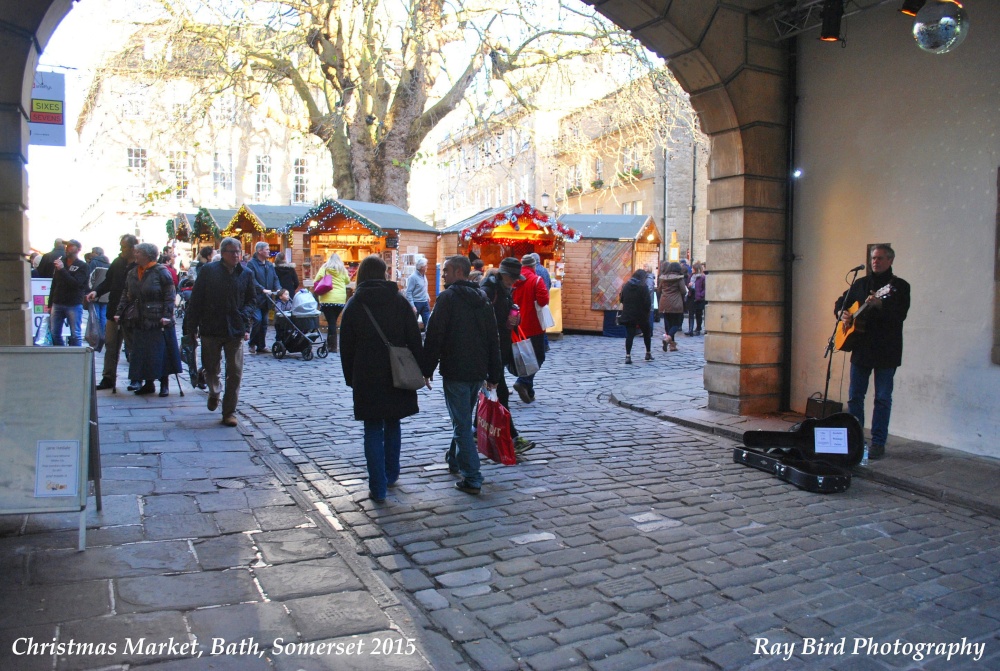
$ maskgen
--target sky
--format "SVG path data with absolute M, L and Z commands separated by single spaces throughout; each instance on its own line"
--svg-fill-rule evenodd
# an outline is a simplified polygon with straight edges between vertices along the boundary
M 80 231 L 80 209 L 97 198 L 86 180 L 86 173 L 75 161 L 76 134 L 74 127 L 95 67 L 105 52 L 117 46 L 109 37 L 116 33 L 108 28 L 111 6 L 118 15 L 127 3 L 122 0 L 87 0 L 76 4 L 59 26 L 41 56 L 37 70 L 59 72 L 65 74 L 66 92 L 65 114 L 67 147 L 29 146 L 27 167 L 29 188 L 29 235 L 31 247 L 43 252 L 50 250 L 55 237 L 80 239 L 86 249 L 101 244 L 107 249 L 107 241 L 83 241 Z

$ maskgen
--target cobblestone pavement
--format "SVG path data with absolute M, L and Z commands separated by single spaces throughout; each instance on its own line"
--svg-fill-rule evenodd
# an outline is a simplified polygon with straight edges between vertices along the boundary
M 417 604 L 421 643 L 437 669 L 537 670 L 576 669 L 926 669 L 1000 668 L 1000 520 L 860 479 L 844 494 L 813 495 L 731 461 L 731 439 L 702 433 L 610 404 L 609 389 L 628 381 L 682 390 L 702 369 L 700 338 L 680 340 L 680 353 L 654 352 L 655 361 L 624 365 L 622 340 L 569 335 L 556 342 L 536 380 L 537 401 L 529 405 L 512 400 L 518 430 L 539 444 L 518 466 L 485 465 L 483 494 L 476 498 L 455 490 L 442 458 L 451 433 L 440 387 L 420 392 L 421 414 L 405 420 L 401 484 L 381 506 L 368 500 L 360 422 L 354 422 L 337 355 L 309 362 L 247 356 L 241 408 L 257 442 L 270 445 L 296 465 L 316 504 L 326 506 L 400 596 Z M 927 651 L 920 643 L 952 645 Z

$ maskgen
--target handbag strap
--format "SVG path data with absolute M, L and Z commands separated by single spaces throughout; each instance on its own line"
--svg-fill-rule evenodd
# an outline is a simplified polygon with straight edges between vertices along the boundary
M 381 329 L 374 317 L 373 314 L 367 305 L 363 304 L 362 305 L 368 315 L 370 320 L 377 332 L 380 337 L 388 349 L 393 346 L 391 344 L 388 340 Z

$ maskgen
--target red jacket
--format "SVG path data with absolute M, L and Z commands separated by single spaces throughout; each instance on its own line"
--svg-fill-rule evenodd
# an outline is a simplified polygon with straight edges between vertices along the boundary
M 519 306 L 521 319 L 519 329 L 526 338 L 542 334 L 543 330 L 538 319 L 535 307 L 535 303 L 541 306 L 549 305 L 549 293 L 544 282 L 534 271 L 534 266 L 522 267 L 521 273 L 526 280 L 516 282 L 513 288 L 513 300 Z

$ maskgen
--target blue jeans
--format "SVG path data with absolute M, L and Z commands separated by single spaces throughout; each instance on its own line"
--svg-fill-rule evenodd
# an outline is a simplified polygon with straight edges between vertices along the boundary
M 364 420 L 364 447 L 369 477 L 369 488 L 372 498 L 383 499 L 387 496 L 387 485 L 397 482 L 400 472 L 401 430 L 400 419 L 386 419 L 382 420 Z
M 80 346 L 82 342 L 82 321 L 83 305 L 66 305 L 52 304 L 50 314 L 50 328 L 54 346 L 64 346 L 64 342 L 62 332 L 65 321 L 69 323 L 71 334 L 69 340 L 69 346 Z
M 896 368 L 870 368 L 851 364 L 848 407 L 849 411 L 864 428 L 864 403 L 869 384 L 869 379 L 874 369 L 875 391 L 874 406 L 871 427 L 871 436 L 872 444 L 885 445 L 887 438 L 892 403 L 893 379 Z
M 545 359 L 545 340 L 546 334 L 542 334 L 529 337 L 540 369 Z M 534 397 L 534 378 L 537 373 L 531 375 L 517 378 L 516 382 L 525 386 L 528 390 L 531 397 Z
M 100 332 L 104 333 L 106 329 L 107 307 L 108 303 L 103 303 L 95 302 L 94 304 L 96 313 L 99 321 L 98 322 L 100 326 Z
M 413 304 L 418 315 L 421 319 L 425 329 L 431 313 L 429 302 L 423 301 L 417 301 Z
M 480 487 L 483 481 L 480 469 L 480 462 L 473 430 L 473 417 L 482 383 L 481 381 L 469 382 L 444 379 L 442 383 L 446 404 L 453 426 L 453 444 L 457 446 L 457 465 L 467 484 L 474 487 Z M 448 460 L 451 464 L 453 455 L 449 454 Z
M 262 306 L 255 306 L 255 314 L 257 321 L 252 329 L 248 345 L 259 349 L 263 349 L 267 347 L 266 338 L 268 323 L 268 316 L 271 306 L 269 302 Z

